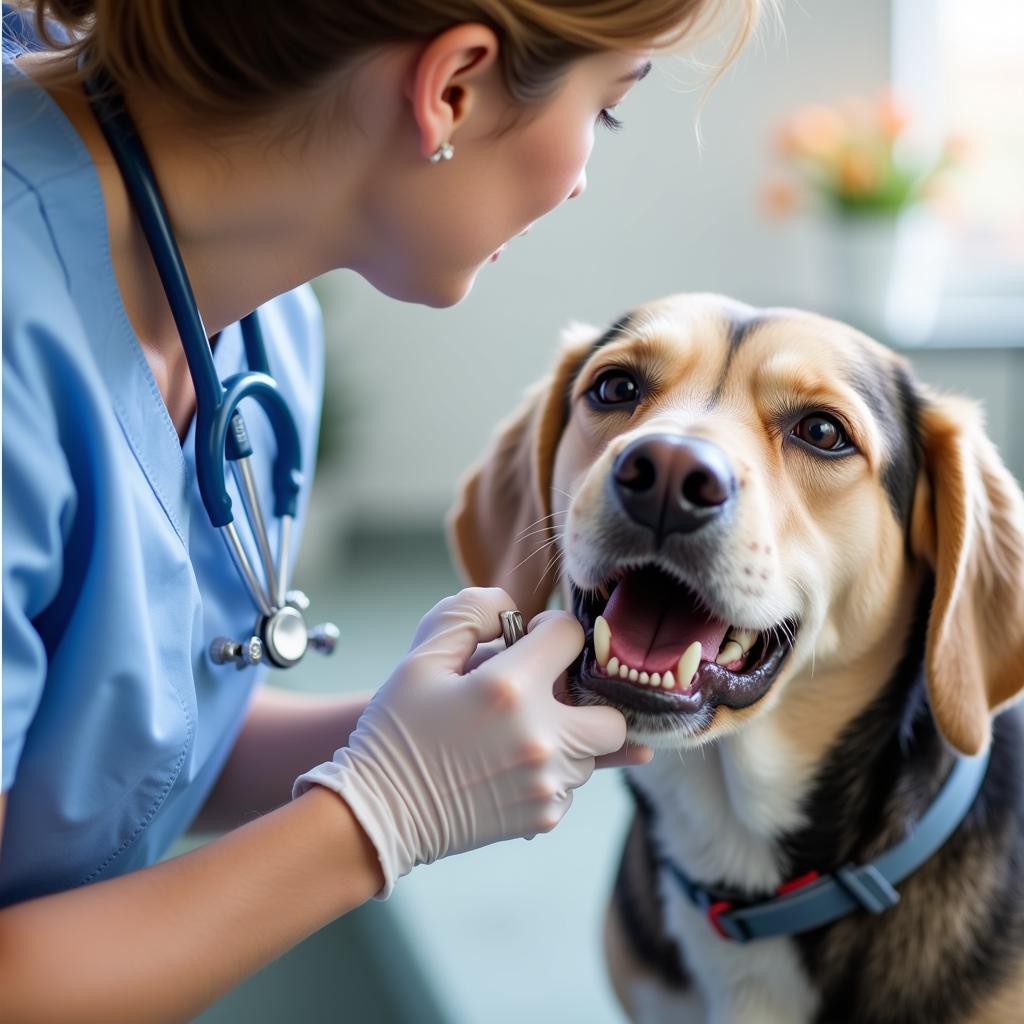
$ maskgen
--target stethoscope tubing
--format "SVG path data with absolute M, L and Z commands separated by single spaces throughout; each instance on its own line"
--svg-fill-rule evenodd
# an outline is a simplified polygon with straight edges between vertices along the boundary
M 260 660 L 264 647 L 271 661 L 284 668 L 300 660 L 307 642 L 295 640 L 302 618 L 305 596 L 286 589 L 290 568 L 292 530 L 303 480 L 299 432 L 287 402 L 271 373 L 256 312 L 241 319 L 241 330 L 248 370 L 219 381 L 206 329 L 149 159 L 120 96 L 106 76 L 83 77 L 84 89 L 117 164 L 152 255 L 182 343 L 196 395 L 195 457 L 199 491 L 212 525 L 219 530 L 260 614 L 256 635 L 242 645 L 220 638 L 210 648 L 215 660 L 236 660 L 240 666 Z M 251 465 L 252 449 L 239 405 L 246 397 L 260 404 L 269 421 L 278 447 L 273 462 L 274 513 L 280 524 L 277 564 L 274 559 Z M 236 527 L 224 471 L 230 461 L 263 570 L 262 582 Z M 337 628 L 325 623 L 309 634 L 309 643 L 328 654 L 337 640 Z M 272 642 L 276 635 L 286 638 L 283 647 Z M 85 53 L 79 57 L 79 69 L 85 66 Z

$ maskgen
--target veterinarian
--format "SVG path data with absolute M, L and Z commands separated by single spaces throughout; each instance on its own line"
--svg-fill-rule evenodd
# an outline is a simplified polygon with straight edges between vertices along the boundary
M 582 648 L 582 628 L 567 612 L 545 612 L 506 650 L 498 618 L 512 603 L 501 590 L 471 588 L 442 600 L 423 617 L 405 658 L 373 697 L 314 697 L 260 686 L 267 663 L 285 667 L 335 639 L 331 627 L 307 631 L 305 601 L 286 590 L 308 495 L 321 405 L 323 339 L 308 280 L 335 268 L 350 267 L 392 298 L 440 307 L 459 302 L 503 244 L 583 188 L 595 132 L 648 69 L 651 53 L 695 36 L 719 0 L 365 0 L 240 4 L 217 0 L 48 0 L 5 12 L 3 239 L 3 739 L 0 808 L 0 989 L 4 1021 L 185 1020 L 306 936 L 374 895 L 385 898 L 412 867 L 493 842 L 551 830 L 596 765 L 643 762 L 651 751 L 625 746 L 625 723 L 617 710 L 563 705 L 552 690 Z M 218 840 L 170 861 L 156 862 L 188 827 L 226 829 Z M 244 394 L 261 402 L 240 425 L 231 402 Z M 750 31 L 755 0 L 745 2 L 736 47 Z M 239 478 L 224 474 L 225 443 Z

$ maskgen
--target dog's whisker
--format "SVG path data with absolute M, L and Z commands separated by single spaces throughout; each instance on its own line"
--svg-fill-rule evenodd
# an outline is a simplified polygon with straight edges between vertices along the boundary
M 545 550 L 545 549 L 558 542 L 560 538 L 556 536 L 540 546 L 535 550 L 529 554 L 510 570 L 510 572 L 514 572 L 523 566 L 529 560 Z
M 557 552 L 551 560 L 535 586 L 533 592 L 536 593 L 537 589 L 543 584 L 544 580 L 548 573 L 557 563 L 562 552 Z M 551 582 L 553 587 L 557 581 L 557 573 Z
M 563 489 L 553 485 L 551 489 L 569 498 L 571 502 L 576 496 Z
M 521 537 L 517 537 L 517 539 L 526 539 L 531 536 L 545 533 L 557 527 L 557 524 L 549 524 L 536 529 Z
M 522 538 L 524 534 L 536 527 L 540 526 L 543 521 L 547 519 L 551 519 L 558 515 L 568 514 L 568 510 L 560 510 L 541 517 L 529 524 L 512 539 L 517 540 Z M 550 528 L 552 524 L 549 524 L 541 528 L 546 529 Z

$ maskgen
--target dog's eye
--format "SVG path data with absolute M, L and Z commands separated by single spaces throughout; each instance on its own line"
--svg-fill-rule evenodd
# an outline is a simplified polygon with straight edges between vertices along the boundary
M 793 430 L 793 434 L 801 440 L 814 447 L 826 451 L 838 451 L 848 447 L 850 443 L 840 424 L 833 417 L 820 413 L 814 413 L 805 417 L 797 423 Z
M 621 370 L 612 370 L 602 375 L 595 383 L 591 389 L 591 393 L 595 400 L 606 405 L 617 405 L 635 402 L 639 397 L 640 389 L 635 379 L 628 374 Z

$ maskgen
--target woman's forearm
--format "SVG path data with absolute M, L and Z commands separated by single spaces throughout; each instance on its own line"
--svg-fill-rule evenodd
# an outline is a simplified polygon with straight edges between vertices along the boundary
M 18 904 L 0 911 L 0 990 L 4 1024 L 27 1022 L 160 1022 L 192 1019 L 204 1007 L 317 929 L 371 897 L 384 884 L 376 852 L 343 801 L 333 793 L 316 786 L 299 799 L 192 852 L 126 876 Z
M 191 826 L 192 833 L 233 828 L 290 800 L 292 780 L 314 765 L 330 759 L 338 748 L 345 745 L 371 694 L 327 695 L 288 691 L 263 684 L 254 692 L 245 723 L 226 764 L 205 805 Z

